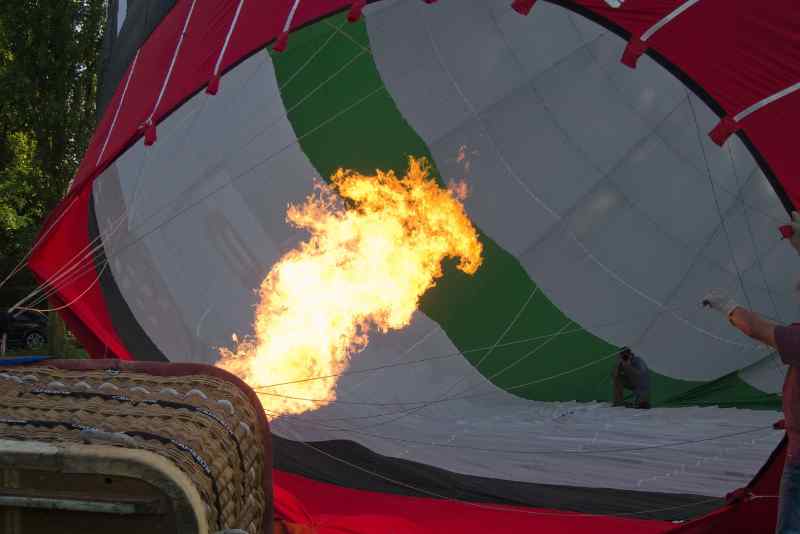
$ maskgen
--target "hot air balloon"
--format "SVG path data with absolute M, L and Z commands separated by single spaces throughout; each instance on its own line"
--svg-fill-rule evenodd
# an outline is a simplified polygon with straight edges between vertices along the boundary
M 407 327 L 371 334 L 336 377 L 334 399 L 294 395 L 314 408 L 273 418 L 275 518 L 304 532 L 768 532 L 774 528 L 777 481 L 783 460 L 783 432 L 774 429 L 785 370 L 778 358 L 699 305 L 708 288 L 727 288 L 739 302 L 781 322 L 792 322 L 798 311 L 793 289 L 799 262 L 777 230 L 800 199 L 794 120 L 800 120 L 800 10 L 788 0 L 759 3 L 718 0 L 380 0 L 246 0 L 110 2 L 98 127 L 66 197 L 50 216 L 28 261 L 44 291 L 94 357 L 215 364 L 233 336 L 251 335 L 261 285 L 274 263 L 308 237 L 304 229 L 287 223 L 287 206 L 299 204 L 341 168 L 366 175 L 393 170 L 402 177 L 412 157 L 426 159 L 437 183 L 464 182 L 469 191 L 462 203 L 481 244 L 481 266 L 469 274 L 445 258 L 441 277 L 421 297 Z M 652 411 L 611 407 L 611 374 L 622 346 L 630 346 L 651 370 Z M 290 394 L 260 383 L 261 400 Z M 298 382 L 331 379 L 311 369 Z

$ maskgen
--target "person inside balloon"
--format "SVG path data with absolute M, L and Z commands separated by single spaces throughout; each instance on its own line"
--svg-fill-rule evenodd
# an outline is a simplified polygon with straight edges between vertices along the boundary
M 619 353 L 619 360 L 613 372 L 613 406 L 619 406 L 623 405 L 643 409 L 650 409 L 650 385 L 649 370 L 643 359 L 635 355 L 629 347 L 623 347 Z M 625 389 L 633 391 L 633 403 L 625 404 L 623 398 Z
M 732 325 L 748 336 L 776 350 L 784 364 L 789 366 L 784 381 L 782 399 L 784 419 L 780 426 L 785 426 L 788 440 L 787 454 L 780 486 L 779 504 L 776 534 L 800 534 L 800 323 L 793 323 L 787 326 L 779 324 L 737 304 L 728 292 L 721 290 L 713 290 L 707 294 L 702 303 L 706 306 L 722 313 Z M 781 227 L 781 232 L 800 255 L 800 215 L 795 210 L 792 214 L 791 224 Z

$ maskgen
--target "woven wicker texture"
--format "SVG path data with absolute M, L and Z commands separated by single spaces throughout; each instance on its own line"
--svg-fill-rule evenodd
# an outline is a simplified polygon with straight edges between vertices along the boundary
M 169 459 L 183 471 L 196 486 L 206 504 L 209 530 L 213 532 L 225 528 L 238 528 L 253 534 L 261 534 L 266 503 L 263 488 L 263 472 L 270 459 L 265 458 L 263 443 L 265 430 L 260 423 L 253 405 L 241 389 L 231 382 L 203 375 L 173 376 L 155 376 L 136 371 L 115 369 L 101 370 L 69 370 L 46 366 L 22 367 L 0 371 L 0 438 L 11 439 L 77 443 L 95 441 L 151 451 Z

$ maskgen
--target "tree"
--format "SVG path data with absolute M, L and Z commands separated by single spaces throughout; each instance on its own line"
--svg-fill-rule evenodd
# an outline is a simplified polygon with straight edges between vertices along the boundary
M 0 270 L 3 276 L 20 260 L 31 246 L 44 217 L 65 194 L 94 128 L 99 55 L 107 5 L 106 0 L 15 0 L 0 3 Z M 27 283 L 32 285 L 32 278 L 27 274 Z

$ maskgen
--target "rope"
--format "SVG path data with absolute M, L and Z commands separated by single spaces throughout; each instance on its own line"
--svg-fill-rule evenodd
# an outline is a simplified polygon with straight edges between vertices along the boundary
M 697 117 L 691 97 L 686 89 L 686 93 L 694 124 L 698 142 L 700 147 L 706 169 L 706 174 L 711 190 L 714 203 L 729 249 L 733 265 L 741 287 L 742 292 L 749 308 L 752 309 L 752 305 L 748 294 L 747 293 L 744 281 L 736 260 L 734 247 L 724 219 L 717 195 L 715 186 L 702 137 Z
M 70 203 L 64 208 L 52 224 L 48 228 L 34 243 L 19 262 L 15 266 L 0 282 L 0 289 L 14 276 L 24 268 L 26 262 L 36 248 L 46 237 L 71 208 L 75 203 L 77 199 L 74 197 Z
M 111 227 L 104 232 L 98 232 L 97 236 L 91 240 L 68 261 L 34 289 L 14 305 L 10 310 L 21 308 L 34 297 L 41 295 L 33 306 L 26 308 L 38 311 L 34 306 L 56 293 L 65 286 L 64 282 L 66 277 L 67 283 L 71 283 L 96 267 L 93 262 L 95 252 L 102 250 L 104 240 L 116 234 L 133 208 L 142 182 L 142 175 L 149 155 L 145 152 L 136 178 L 137 186 L 131 203 L 127 205 L 120 215 L 111 221 Z M 97 283 L 102 273 L 98 273 L 88 288 L 80 294 L 80 299 Z M 70 304 L 74 304 L 78 299 L 74 299 Z
M 99 262 L 94 261 L 94 254 L 108 247 L 107 243 L 119 230 L 126 220 L 131 218 L 135 212 L 133 209 L 137 199 L 144 171 L 149 161 L 149 155 L 146 150 L 143 155 L 142 162 L 136 176 L 137 186 L 132 199 L 117 217 L 111 220 L 109 228 L 102 231 L 69 260 L 16 304 L 12 309 L 27 309 L 37 311 L 46 311 L 35 307 L 80 278 L 86 273 L 103 269 L 109 262 L 107 258 Z M 193 119 L 191 127 L 203 113 L 209 100 L 204 94 L 202 105 L 197 109 L 191 111 L 176 124 L 174 129 L 161 139 L 163 143 L 178 134 L 178 128 L 189 119 Z M 91 285 L 96 284 L 102 273 L 98 273 Z M 22 305 L 39 295 L 28 307 Z M 73 304 L 79 299 L 73 299 Z
M 744 216 L 751 244 L 753 248 L 755 260 L 765 288 L 770 300 L 776 318 L 776 322 L 783 322 L 776 302 L 772 291 L 769 285 L 753 232 L 746 204 L 742 201 L 742 205 L 745 211 Z M 773 367 L 771 366 L 781 380 L 785 377 L 785 371 L 776 358 L 772 358 Z M 739 177 L 732 151 L 731 145 L 729 142 L 727 149 L 733 171 L 738 183 Z
M 95 167 L 99 167 L 99 166 L 117 122 L 118 116 L 125 100 L 130 82 L 133 77 L 141 50 L 139 47 L 134 57 L 120 98 L 120 101 L 116 109 L 111 123 L 103 144 L 96 160 Z
M 318 380 L 327 380 L 333 378 L 375 372 L 391 368 L 409 366 L 447 358 L 459 357 L 476 352 L 481 352 L 491 349 L 494 345 L 458 350 L 440 355 L 430 356 L 408 361 L 399 362 L 361 369 L 347 370 L 341 372 L 280 382 L 254 387 L 254 391 L 271 396 L 283 397 L 283 395 L 266 391 L 272 388 Z M 495 348 L 501 348 L 561 336 L 584 332 L 584 328 L 576 328 L 572 330 L 535 336 L 498 344 Z M 594 365 L 617 355 L 619 351 L 615 351 L 596 360 L 592 360 L 585 364 L 551 376 L 518 385 L 511 388 L 520 388 L 531 384 L 550 380 Z M 330 402 L 326 399 L 314 399 L 286 396 L 284 397 L 289 398 L 314 402 Z M 605 323 L 601 325 L 590 325 L 590 328 L 594 326 L 610 326 L 624 324 L 625 321 L 610 323 Z M 750 350 L 762 350 L 761 345 L 752 345 Z
M 239 1 L 221 49 L 219 53 L 212 72 L 213 76 L 218 76 L 224 57 L 229 45 L 230 40 L 238 22 L 239 18 L 244 2 L 244 0 L 239 0 Z
M 184 38 L 187 33 L 188 27 L 193 14 L 196 3 L 197 0 L 192 0 L 190 7 L 181 32 L 179 36 L 177 44 L 172 56 L 171 61 L 164 79 L 162 83 L 160 91 L 152 110 L 145 122 L 147 124 L 152 124 L 153 120 L 162 100 L 174 69 L 177 58 L 183 43 Z

